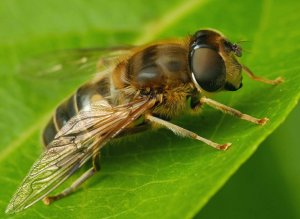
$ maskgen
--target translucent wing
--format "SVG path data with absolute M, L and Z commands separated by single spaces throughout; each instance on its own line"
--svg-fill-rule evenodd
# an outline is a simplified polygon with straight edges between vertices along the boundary
M 99 151 L 108 140 L 114 137 L 124 129 L 128 125 L 148 109 L 152 107 L 155 103 L 155 99 L 138 99 L 127 104 L 113 107 L 103 100 L 92 106 L 89 111 L 81 111 L 78 115 L 73 117 L 57 134 L 54 139 L 47 148 L 47 149 L 35 163 L 17 191 L 12 198 L 6 210 L 6 213 L 13 213 L 18 212 L 32 205 L 36 202 L 44 197 L 63 182 L 87 161 L 91 156 Z
M 114 63 L 121 57 L 128 55 L 133 47 L 126 47 L 102 48 L 78 49 L 72 49 L 61 51 L 52 52 L 47 54 L 41 55 L 37 57 L 27 60 L 18 67 L 18 72 L 23 78 L 45 80 L 54 79 L 58 80 L 65 79 L 70 79 L 92 75 L 102 71 L 110 65 Z

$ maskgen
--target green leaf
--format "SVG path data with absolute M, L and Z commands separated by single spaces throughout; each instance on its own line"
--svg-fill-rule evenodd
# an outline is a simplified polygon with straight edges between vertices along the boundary
M 201 211 L 196 219 L 217 218 L 241 218 L 245 219 L 262 218 L 300 218 L 300 211 L 299 207 L 300 201 L 300 195 L 299 156 L 300 152 L 299 143 L 299 128 L 300 109 L 299 104 L 289 115 L 285 122 L 277 129 L 263 142 L 255 153 L 226 183 Z M 217 207 L 218 211 L 215 210 Z
M 1 218 L 5 217 L 4 210 L 14 192 L 42 149 L 39 136 L 44 125 L 59 102 L 72 93 L 82 81 L 76 79 L 65 82 L 25 80 L 17 76 L 17 66 L 28 58 L 38 54 L 60 49 L 90 47 L 105 47 L 128 44 L 140 44 L 158 39 L 180 37 L 190 34 L 200 28 L 210 27 L 221 31 L 234 41 L 249 40 L 245 47 L 252 52 L 245 52 L 242 62 L 251 68 L 257 74 L 270 78 L 282 76 L 286 79 L 285 83 L 274 87 L 254 82 L 245 77 L 243 90 L 215 95 L 215 100 L 257 117 L 270 117 L 270 122 L 264 127 L 256 126 L 205 107 L 199 116 L 186 116 L 175 121 L 179 125 L 196 132 L 205 137 L 218 142 L 233 142 L 232 148 L 225 152 L 216 151 L 199 142 L 180 138 L 165 130 L 152 131 L 121 141 L 113 142 L 103 149 L 102 170 L 74 194 L 50 206 L 45 206 L 40 202 L 29 209 L 11 217 L 19 218 L 115 218 L 191 218 L 200 210 L 211 197 L 253 152 L 264 139 L 282 123 L 299 99 L 299 45 L 300 34 L 298 10 L 299 3 L 266 0 L 262 2 L 249 0 L 240 2 L 207 0 L 197 1 L 161 1 L 155 0 L 146 2 L 137 0 L 121 1 L 112 0 L 107 2 L 78 0 L 52 1 L 28 1 L 2 0 L 0 8 L 0 84 L 1 112 L 0 169 Z M 57 191 L 70 184 L 81 173 L 77 173 Z

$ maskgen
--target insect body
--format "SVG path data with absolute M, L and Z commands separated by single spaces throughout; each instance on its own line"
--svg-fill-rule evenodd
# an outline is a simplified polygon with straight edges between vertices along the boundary
M 242 55 L 241 47 L 228 41 L 221 33 L 211 30 L 199 30 L 192 36 L 182 40 L 161 42 L 125 50 L 122 54 L 108 59 L 104 56 L 99 57 L 97 65 L 101 67 L 106 66 L 104 71 L 93 79 L 82 86 L 67 100 L 58 107 L 45 129 L 43 135 L 45 150 L 30 171 L 8 205 L 6 212 L 11 213 L 20 211 L 32 205 L 42 198 L 46 205 L 69 194 L 100 169 L 99 156 L 101 149 L 111 138 L 144 130 L 154 125 L 164 126 L 180 136 L 189 137 L 201 141 L 219 150 L 226 150 L 231 143 L 219 144 L 204 138 L 190 131 L 171 123 L 170 120 L 180 114 L 189 110 L 196 110 L 204 104 L 251 122 L 262 125 L 266 123 L 267 118 L 258 119 L 205 97 L 205 94 L 224 90 L 235 91 L 242 87 L 242 78 L 241 73 L 243 69 L 252 79 L 270 84 L 279 84 L 283 79 L 269 80 L 255 76 L 249 69 L 238 62 L 237 57 Z M 92 158 L 93 167 L 76 180 L 71 186 L 55 196 L 46 196 L 54 189 L 63 182 L 86 162 Z M 187 107 L 187 100 L 191 105 Z

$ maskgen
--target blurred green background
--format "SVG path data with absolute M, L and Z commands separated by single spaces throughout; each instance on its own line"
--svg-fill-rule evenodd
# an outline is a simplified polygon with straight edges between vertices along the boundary
M 299 103 L 298 105 L 289 116 L 285 122 L 262 143 L 256 152 L 229 180 L 224 186 L 208 203 L 198 214 L 195 218 L 199 219 L 212 218 L 210 219 L 220 218 L 224 219 L 235 218 L 251 219 L 256 218 L 300 218 L 300 143 L 299 139 L 300 111 Z

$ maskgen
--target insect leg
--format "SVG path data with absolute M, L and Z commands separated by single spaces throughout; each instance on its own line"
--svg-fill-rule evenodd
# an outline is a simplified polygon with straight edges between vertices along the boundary
M 201 103 L 206 104 L 214 108 L 223 112 L 237 117 L 244 120 L 257 124 L 261 125 L 265 125 L 266 123 L 269 119 L 267 118 L 263 118 L 259 119 L 243 113 L 233 108 L 227 106 L 211 99 L 205 97 L 201 97 L 200 102 Z
M 254 73 L 247 67 L 243 65 L 242 66 L 243 69 L 251 79 L 257 81 L 268 84 L 275 85 L 282 83 L 285 80 L 281 77 L 277 77 L 276 79 L 272 80 L 261 77 L 254 75 Z
M 176 134 L 183 137 L 187 137 L 204 142 L 205 143 L 210 146 L 219 150 L 227 150 L 231 144 L 232 143 L 220 144 L 216 143 L 200 136 L 195 133 L 183 128 L 164 120 L 153 116 L 148 114 L 145 118 L 149 121 L 165 127 L 169 129 Z
M 67 196 L 72 193 L 83 183 L 101 169 L 100 162 L 100 158 L 99 160 L 100 155 L 98 152 L 97 154 L 93 156 L 93 167 L 88 170 L 79 177 L 76 181 L 72 183 L 72 185 L 64 190 L 60 193 L 56 195 L 52 196 L 48 196 L 43 199 L 44 204 L 47 205 L 51 204 L 51 203 L 64 197 Z

